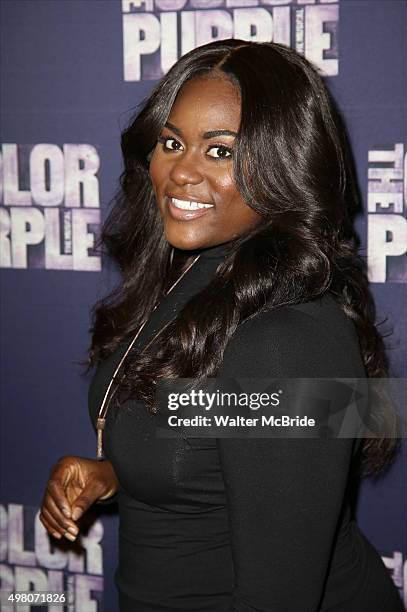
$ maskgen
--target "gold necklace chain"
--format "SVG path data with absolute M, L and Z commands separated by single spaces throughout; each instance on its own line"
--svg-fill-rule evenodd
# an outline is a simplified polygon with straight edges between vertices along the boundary
M 122 365 L 144 327 L 153 313 L 157 308 L 160 302 L 155 305 L 155 306 L 148 317 L 139 328 L 115 370 L 113 375 L 107 388 L 99 410 L 97 422 L 97 453 L 96 458 L 100 460 L 104 459 L 103 444 L 103 433 L 105 426 L 107 412 L 111 401 L 119 385 L 117 385 L 109 397 L 110 390 L 117 377 Z M 186 268 L 165 294 L 166 298 L 200 257 L 202 255 L 198 255 Z M 141 352 L 145 351 L 165 328 L 168 326 L 171 321 L 169 321 L 161 328 L 143 348 Z

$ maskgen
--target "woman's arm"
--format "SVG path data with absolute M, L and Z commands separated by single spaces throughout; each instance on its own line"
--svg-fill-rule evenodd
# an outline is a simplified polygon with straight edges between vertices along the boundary
M 232 610 L 240 612 L 315 612 L 321 599 L 339 517 L 344 497 L 354 443 L 354 439 L 288 439 L 218 439 L 220 460 L 224 478 L 229 514 L 231 543 L 235 574 L 235 586 Z M 240 377 L 349 377 L 357 375 L 347 363 L 346 352 L 321 329 L 321 322 L 306 314 L 291 308 L 284 308 L 277 312 L 261 314 L 244 324 L 226 348 L 221 376 Z

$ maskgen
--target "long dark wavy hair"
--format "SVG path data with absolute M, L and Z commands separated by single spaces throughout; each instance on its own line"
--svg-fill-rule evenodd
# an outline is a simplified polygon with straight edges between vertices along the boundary
M 121 142 L 124 164 L 118 193 L 100 234 L 99 243 L 120 269 L 122 281 L 112 292 L 93 307 L 88 369 L 107 357 L 149 317 L 156 303 L 162 299 L 172 272 L 170 258 L 172 247 L 166 240 L 149 175 L 149 159 L 179 91 L 189 79 L 213 72 L 221 73 L 239 88 L 241 96 L 241 125 L 234 145 L 233 168 L 237 186 L 245 202 L 262 216 L 262 223 L 249 233 L 235 240 L 232 248 L 207 287 L 189 301 L 158 337 L 154 350 L 129 355 L 121 386 L 128 395 L 144 401 L 151 413 L 155 411 L 155 382 L 161 378 L 196 378 L 216 377 L 225 348 L 239 324 L 263 310 L 308 301 L 329 291 L 356 327 L 367 377 L 387 377 L 389 368 L 382 336 L 375 325 L 375 306 L 368 287 L 365 261 L 358 253 L 359 244 L 351 219 L 352 212 L 360 206 L 353 164 L 345 128 L 335 104 L 316 67 L 292 49 L 276 43 L 254 43 L 232 39 L 213 42 L 195 49 L 183 56 L 160 81 L 122 135 Z M 377 473 L 390 462 L 395 450 L 395 420 L 389 418 L 386 423 L 388 434 L 382 438 L 371 438 L 363 440 L 362 463 L 367 473 Z

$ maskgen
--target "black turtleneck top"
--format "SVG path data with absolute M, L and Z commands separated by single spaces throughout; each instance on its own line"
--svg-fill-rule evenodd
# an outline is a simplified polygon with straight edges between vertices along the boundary
M 268 438 L 161 438 L 156 436 L 154 417 L 141 402 L 130 400 L 115 411 L 114 403 L 108 412 L 104 438 L 105 454 L 112 463 L 120 484 L 116 498 L 119 510 L 119 562 L 115 575 L 120 612 L 169 612 L 182 611 L 217 612 L 402 612 L 403 608 L 396 589 L 379 555 L 360 530 L 351 515 L 347 491 L 357 444 L 354 439 Z M 365 376 L 356 332 L 352 323 L 328 293 L 323 298 L 259 314 L 239 326 L 226 348 L 219 376 L 257 378 L 279 377 L 358 378 Z M 226 246 L 218 246 L 206 250 L 151 316 L 132 350 L 139 350 L 163 325 L 177 314 L 185 303 L 208 284 L 225 256 Z M 116 366 L 131 341 L 131 336 L 111 356 L 98 365 L 89 389 L 89 410 L 94 427 L 104 393 Z

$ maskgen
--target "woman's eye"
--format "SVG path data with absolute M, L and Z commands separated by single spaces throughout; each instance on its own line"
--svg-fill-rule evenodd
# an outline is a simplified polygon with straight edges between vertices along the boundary
M 158 141 L 164 145 L 164 149 L 170 150 L 173 151 L 179 150 L 183 147 L 182 146 L 177 140 L 171 137 L 160 137 L 159 136 Z
M 225 146 L 215 145 L 210 148 L 208 152 L 208 155 L 217 159 L 223 159 L 228 158 L 232 156 L 232 150 L 229 148 Z
M 212 145 L 207 152 L 207 155 L 215 159 L 224 159 L 232 157 L 232 149 L 223 145 Z M 163 149 L 167 151 L 176 151 L 183 150 L 183 147 L 179 141 L 172 137 L 168 136 L 159 136 L 158 141 L 163 145 Z

